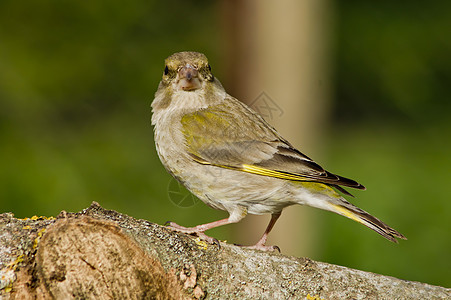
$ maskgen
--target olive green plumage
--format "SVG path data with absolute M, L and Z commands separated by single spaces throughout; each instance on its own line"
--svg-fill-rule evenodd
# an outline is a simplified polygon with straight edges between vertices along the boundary
M 155 127 L 155 142 L 160 159 L 167 170 L 194 194 L 207 204 L 215 208 L 229 211 L 230 218 L 190 228 L 171 223 L 173 229 L 188 233 L 194 233 L 211 242 L 215 240 L 203 234 L 205 230 L 218 226 L 239 221 L 248 213 L 257 214 L 271 213 L 273 217 L 262 238 L 253 248 L 272 251 L 274 247 L 265 245 L 267 235 L 285 206 L 296 204 L 303 204 L 335 212 L 365 225 L 392 241 L 405 237 L 376 218 L 351 204 L 338 194 L 334 189 L 350 195 L 342 186 L 360 189 L 365 189 L 362 185 L 353 180 L 330 173 L 296 149 L 259 115 L 246 105 L 226 93 L 219 81 L 211 74 L 211 68 L 204 54 L 193 52 L 179 52 L 167 58 L 162 79 L 152 104 L 153 111 L 152 123 Z

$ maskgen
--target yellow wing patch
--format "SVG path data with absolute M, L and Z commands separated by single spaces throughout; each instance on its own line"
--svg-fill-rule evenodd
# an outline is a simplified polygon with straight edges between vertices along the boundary
M 239 167 L 222 165 L 218 164 L 214 164 L 205 160 L 194 154 L 190 154 L 192 158 L 199 163 L 206 165 L 211 165 L 224 168 L 229 169 L 237 170 L 253 174 L 261 175 L 271 177 L 282 179 L 297 181 L 312 181 L 312 178 L 305 177 L 297 174 L 290 173 L 278 171 L 273 170 L 256 166 L 255 165 L 243 164 Z
M 261 175 L 283 179 L 299 181 L 308 180 L 308 178 L 299 175 L 272 170 L 260 167 L 253 165 L 243 164 L 242 167 L 242 171 L 254 174 Z

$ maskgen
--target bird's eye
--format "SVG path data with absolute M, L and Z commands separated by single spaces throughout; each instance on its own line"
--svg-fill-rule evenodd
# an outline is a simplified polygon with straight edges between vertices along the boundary
M 211 67 L 208 63 L 207 67 L 209 71 L 211 71 Z
M 168 66 L 165 66 L 164 73 L 164 75 L 168 75 L 169 71 Z

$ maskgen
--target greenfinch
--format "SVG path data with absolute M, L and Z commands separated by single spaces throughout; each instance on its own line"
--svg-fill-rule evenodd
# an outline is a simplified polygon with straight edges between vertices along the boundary
M 207 57 L 203 54 L 195 52 L 180 52 L 172 55 L 166 59 L 162 78 L 152 103 L 152 122 L 154 129 L 156 147 L 160 160 L 168 172 L 191 192 L 210 207 L 229 212 L 229 218 L 188 228 L 169 221 L 169 226 L 174 230 L 189 234 L 195 234 L 210 243 L 217 243 L 217 240 L 206 235 L 205 231 L 218 226 L 239 222 L 248 214 L 271 214 L 271 219 L 263 235 L 257 243 L 249 248 L 271 251 L 279 248 L 266 245 L 267 237 L 285 207 L 295 204 L 307 205 L 336 213 L 363 224 L 393 242 L 397 242 L 396 238 L 406 239 L 403 235 L 378 219 L 345 200 L 341 194 L 350 195 L 343 187 L 365 189 L 365 187 L 353 180 L 328 172 L 310 158 L 303 154 L 285 139 L 256 112 L 246 105 L 228 94 L 222 86 L 218 79 L 213 76 Z

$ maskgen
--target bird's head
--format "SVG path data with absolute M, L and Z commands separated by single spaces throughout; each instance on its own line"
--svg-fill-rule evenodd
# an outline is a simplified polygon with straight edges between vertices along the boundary
M 214 77 L 211 72 L 211 68 L 205 55 L 197 52 L 178 52 L 168 57 L 165 61 L 165 66 L 162 79 L 162 83 L 166 85 L 171 85 L 175 91 L 194 91 L 200 89 L 206 83 L 214 81 Z

